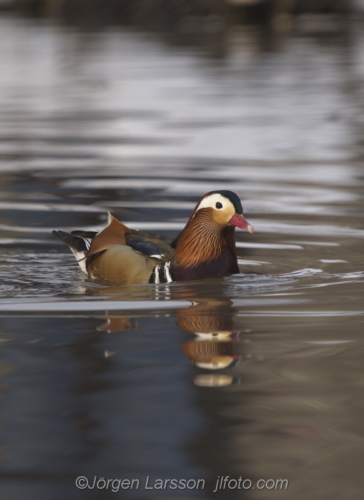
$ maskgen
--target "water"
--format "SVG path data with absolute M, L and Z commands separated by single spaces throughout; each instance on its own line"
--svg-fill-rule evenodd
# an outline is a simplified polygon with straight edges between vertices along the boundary
M 0 156 L 1 260 L 0 307 L 1 375 L 0 470 L 3 496 L 9 499 L 89 498 L 168 499 L 362 498 L 363 423 L 363 343 L 364 309 L 362 120 L 363 32 L 353 25 L 349 36 L 337 33 L 310 36 L 301 31 L 268 49 L 257 31 L 250 27 L 233 29 L 214 44 L 192 47 L 131 30 L 112 30 L 92 34 L 32 21 L 5 17 L 0 19 Z M 105 223 L 108 210 L 134 228 L 154 230 L 173 238 L 184 224 L 197 199 L 211 189 L 233 189 L 242 197 L 246 218 L 255 226 L 255 234 L 237 233 L 240 275 L 197 282 L 121 287 L 90 282 L 79 270 L 72 255 L 51 234 L 51 229 L 95 229 Z M 76 489 L 75 479 L 83 474 L 92 483 L 94 478 L 138 480 L 140 485 L 113 493 L 111 489 Z M 146 489 L 147 476 L 151 486 L 157 478 L 197 481 L 193 489 Z M 248 480 L 247 489 L 215 490 L 219 476 Z M 288 490 L 258 487 L 259 480 L 288 479 Z

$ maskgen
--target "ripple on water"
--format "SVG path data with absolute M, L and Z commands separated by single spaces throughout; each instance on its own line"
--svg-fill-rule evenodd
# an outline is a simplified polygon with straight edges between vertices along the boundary
M 73 313 L 77 312 L 86 313 L 105 311 L 148 311 L 146 310 L 161 311 L 171 309 L 178 309 L 190 307 L 192 303 L 187 301 L 166 300 L 162 301 L 109 301 L 105 300 L 101 301 L 94 300 L 84 301 L 62 301 L 56 302 L 52 301 L 44 302 L 40 302 L 36 300 L 25 302 L 19 302 L 15 304 L 4 300 L 0 302 L 0 312 L 4 312 L 9 313 L 14 312 L 37 313 L 45 313 L 58 312 Z

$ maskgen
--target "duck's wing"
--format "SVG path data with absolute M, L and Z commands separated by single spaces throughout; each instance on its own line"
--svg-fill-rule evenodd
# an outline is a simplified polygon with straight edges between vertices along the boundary
M 109 214 L 109 224 L 92 238 L 87 258 L 106 250 L 114 245 L 126 245 L 146 255 L 146 256 L 160 260 L 171 260 L 174 252 L 172 248 L 169 240 L 162 236 L 144 231 L 133 230 L 129 228 Z M 91 233 L 78 231 L 76 233 L 87 239 Z
M 151 233 L 141 231 L 131 230 L 131 232 L 125 235 L 126 244 L 138 251 L 151 258 L 164 261 L 171 261 L 173 257 L 174 251 L 168 239 L 158 235 Z
M 62 231 L 53 231 L 53 234 L 70 248 L 74 254 L 82 270 L 92 277 L 96 276 L 109 281 L 122 284 L 139 283 L 148 283 L 153 272 L 155 272 L 155 278 L 152 282 L 160 283 L 172 281 L 170 269 L 174 254 L 174 250 L 167 238 L 156 234 L 130 229 L 109 214 L 109 224 L 98 233 L 90 231 L 73 231 L 69 233 Z

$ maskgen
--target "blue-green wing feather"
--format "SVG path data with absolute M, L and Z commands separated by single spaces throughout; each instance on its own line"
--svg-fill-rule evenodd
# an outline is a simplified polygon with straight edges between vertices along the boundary
M 148 256 L 154 258 L 161 260 L 171 260 L 173 256 L 174 251 L 169 240 L 161 236 L 151 233 L 140 231 L 133 231 L 125 235 L 126 244 L 131 247 L 138 251 L 143 253 Z

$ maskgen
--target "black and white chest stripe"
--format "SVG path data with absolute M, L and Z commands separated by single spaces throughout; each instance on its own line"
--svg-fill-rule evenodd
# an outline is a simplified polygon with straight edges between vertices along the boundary
M 157 284 L 162 283 L 169 283 L 173 281 L 171 274 L 170 265 L 171 267 L 171 263 L 170 261 L 162 264 L 156 265 L 150 277 L 149 282 L 149 283 L 153 283 Z

